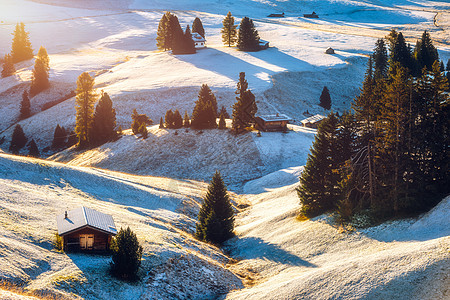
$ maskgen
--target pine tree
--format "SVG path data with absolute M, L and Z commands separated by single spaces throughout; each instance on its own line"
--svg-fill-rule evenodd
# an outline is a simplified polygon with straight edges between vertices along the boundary
M 186 128 L 190 127 L 190 121 L 189 116 L 186 110 L 184 117 L 183 126 L 184 127 Z
M 183 119 L 179 111 L 178 110 L 175 110 L 174 114 L 173 112 L 173 128 L 178 129 L 183 127 Z
M 220 173 L 216 171 L 208 188 L 207 194 L 203 199 L 202 205 L 198 215 L 198 222 L 196 228 L 196 233 L 195 235 L 199 240 L 206 241 L 216 244 L 221 244 L 233 236 L 234 222 L 234 212 L 229 197 L 227 193 L 227 189 L 221 177 Z
M 165 127 L 170 129 L 174 128 L 174 115 L 172 110 L 167 110 L 165 116 Z
M 387 78 L 388 66 L 388 60 L 389 60 L 386 47 L 384 40 L 385 39 L 378 39 L 372 56 L 374 65 L 374 77 L 378 79 L 379 78 Z
M 195 104 L 195 106 L 192 115 L 191 126 L 195 129 L 209 129 L 217 127 L 216 119 L 217 113 L 217 101 L 215 96 L 212 92 L 208 85 L 203 84 L 199 92 L 198 99 Z
M 244 17 L 241 22 L 239 28 L 237 43 L 238 49 L 244 51 L 256 51 L 260 49 L 259 42 L 259 36 L 257 31 L 254 25 L 252 20 L 247 17 Z
M 107 93 L 102 91 L 101 97 L 95 109 L 92 129 L 91 134 L 92 142 L 98 145 L 112 140 L 117 137 L 116 126 L 116 113 L 111 100 Z
M 330 210 L 336 208 L 339 191 L 338 183 L 340 179 L 334 171 L 338 167 L 336 163 L 336 140 L 338 121 L 335 115 L 332 112 L 327 118 L 323 120 L 319 127 L 309 155 L 307 161 L 305 168 L 300 177 L 300 186 L 296 189 L 302 205 L 301 210 L 301 215 L 308 217 L 314 217 Z
M 135 109 L 133 109 L 132 116 L 131 116 L 133 121 L 132 124 L 132 131 L 135 135 L 139 133 L 143 133 L 140 130 L 142 129 L 142 125 L 146 126 L 149 125 L 153 124 L 153 120 L 149 118 L 146 114 L 138 114 L 137 110 Z
M 93 121 L 94 115 L 94 104 L 96 100 L 96 96 L 95 92 L 93 88 L 94 84 L 94 79 L 86 71 L 79 76 L 77 81 L 76 98 L 76 122 L 75 131 L 77 135 L 78 139 L 78 147 L 81 149 L 90 146 L 89 136 Z
M 37 58 L 36 58 L 32 75 L 32 80 L 30 90 L 30 94 L 34 96 L 35 95 L 46 89 L 50 86 L 49 79 L 49 58 L 47 52 L 45 48 L 41 46 L 38 53 Z
M 25 31 L 25 27 L 24 23 L 18 23 L 15 28 L 13 35 L 12 47 L 11 54 L 13 62 L 15 63 L 19 62 L 33 58 L 33 52 L 29 38 L 29 33 Z
M 222 106 L 218 114 L 219 114 L 219 117 L 222 113 L 223 114 L 225 119 L 229 119 L 230 117 L 230 116 L 227 111 L 225 107 L 226 106 Z
M 188 24 L 187 26 L 184 35 L 184 45 L 185 43 L 183 54 L 192 54 L 196 53 L 196 52 L 195 44 L 192 38 L 191 32 Z
M 166 51 L 171 49 L 172 45 L 171 44 L 172 39 L 171 34 L 169 31 L 169 27 L 168 25 L 170 17 L 170 12 L 166 12 L 162 17 L 159 23 L 157 31 L 157 37 L 156 37 L 158 49 Z
M 237 132 L 241 132 L 244 128 L 249 126 L 254 120 L 257 109 L 255 97 L 251 91 L 247 90 L 248 84 L 245 78 L 245 72 L 240 72 L 239 76 L 239 80 L 237 84 L 237 89 L 234 93 L 238 95 L 236 98 L 237 102 L 233 105 L 232 120 L 232 128 Z
M 12 58 L 10 54 L 6 54 L 4 58 L 3 66 L 1 75 L 2 75 L 3 78 L 8 77 L 12 75 L 16 72 Z
M 331 99 L 328 88 L 325 85 L 320 96 L 320 101 L 319 105 L 325 109 L 328 110 L 332 109 L 331 108 Z
M 58 123 L 55 129 L 52 144 L 52 148 L 55 149 L 61 148 L 64 146 L 66 139 L 66 132 L 64 128 L 65 127 L 60 127 L 60 126 Z
M 237 25 L 234 25 L 234 17 L 232 17 L 231 12 L 228 12 L 227 16 L 224 18 L 223 23 L 222 21 L 223 26 L 221 30 L 223 43 L 229 46 L 229 47 L 235 44 L 237 40 L 237 31 L 236 29 Z
M 128 227 L 125 229 L 121 228 L 118 233 L 113 239 L 111 243 L 112 257 L 112 263 L 111 265 L 113 274 L 118 277 L 122 279 L 128 280 L 132 280 L 136 279 L 136 275 L 141 263 L 143 249 L 139 242 L 135 233 Z
M 32 157 L 39 157 L 40 155 L 40 153 L 36 143 L 35 142 L 33 138 L 29 144 L 29 151 L 28 155 Z
M 444 72 L 445 70 L 445 66 L 443 61 L 441 59 L 440 64 L 440 72 Z
M 393 43 L 390 54 L 390 63 L 391 67 L 395 62 L 401 63 L 399 64 L 410 71 L 414 71 L 414 67 L 411 53 L 402 34 L 401 31 L 393 41 Z
M 430 72 L 432 69 L 433 62 L 439 59 L 437 50 L 432 43 L 431 37 L 430 37 L 429 33 L 425 30 L 422 35 L 421 39 L 417 42 L 416 47 L 414 51 L 416 60 L 417 60 L 419 70 L 422 70 L 425 66 Z
M 139 132 L 144 140 L 145 139 L 148 137 L 148 131 L 145 123 L 142 123 L 140 127 L 139 128 Z
M 30 101 L 28 95 L 28 93 L 25 89 L 22 95 L 22 100 L 20 106 L 20 120 L 30 117 L 31 113 L 30 105 Z
M 10 143 L 9 151 L 13 153 L 14 154 L 18 154 L 20 149 L 21 149 L 26 145 L 27 141 L 27 139 L 22 128 L 19 123 L 17 124 L 14 129 L 11 140 L 11 145 Z
M 218 129 L 226 129 L 226 123 L 225 118 L 223 113 L 221 114 L 220 115 L 219 123 L 218 125 Z
M 160 129 L 164 128 L 164 121 L 162 116 L 160 119 L 159 129 L 160 127 Z
M 202 24 L 201 20 L 197 17 L 196 17 L 193 22 L 192 28 L 192 32 L 195 32 L 199 34 L 204 38 L 205 38 L 205 31 Z
M 186 50 L 186 42 L 184 33 L 179 23 L 178 19 L 175 15 L 171 15 L 169 21 L 169 29 L 167 30 L 170 30 L 172 34 L 172 54 L 185 54 Z

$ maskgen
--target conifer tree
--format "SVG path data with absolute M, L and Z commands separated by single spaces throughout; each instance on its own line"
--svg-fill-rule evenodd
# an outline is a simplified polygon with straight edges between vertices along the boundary
M 222 21 L 223 26 L 221 30 L 222 36 L 222 40 L 224 44 L 229 46 L 229 47 L 235 44 L 237 40 L 237 32 L 236 27 L 238 26 L 234 24 L 234 18 L 231 14 L 231 12 L 228 12 L 227 16 L 224 18 L 223 23 Z
M 117 133 L 115 129 L 116 125 L 116 113 L 111 100 L 107 93 L 102 91 L 101 97 L 95 109 L 91 134 L 92 142 L 98 145 L 112 140 L 117 137 Z
M 397 34 L 396 39 L 393 39 L 393 43 L 390 54 L 390 65 L 392 66 L 394 62 L 398 62 L 402 66 L 412 72 L 414 68 L 411 53 L 407 45 L 402 33 L 401 32 Z
M 32 80 L 30 90 L 30 95 L 35 95 L 46 89 L 50 86 L 49 79 L 49 58 L 47 52 L 45 48 L 41 46 L 39 50 L 38 54 L 36 58 L 32 75 Z
M 20 118 L 21 120 L 27 118 L 31 115 L 30 102 L 28 95 L 28 93 L 25 89 L 24 92 L 22 94 L 22 100 L 20 106 Z
M 325 85 L 320 96 L 320 101 L 319 105 L 325 109 L 328 110 L 332 109 L 331 108 L 331 99 L 328 88 Z
M 116 236 L 112 240 L 111 244 L 112 256 L 112 263 L 111 265 L 113 274 L 118 277 L 122 279 L 129 280 L 134 280 L 141 263 L 143 249 L 139 242 L 135 233 L 128 227 L 125 229 L 121 228 Z
M 247 90 L 248 86 L 247 80 L 245 78 L 245 72 L 240 72 L 239 76 L 239 80 L 237 84 L 237 89 L 234 93 L 238 95 L 236 98 L 237 102 L 233 105 L 232 120 L 232 127 L 236 132 L 240 132 L 246 127 L 248 127 L 254 120 L 257 109 L 255 97 L 251 91 Z
M 186 42 L 185 35 L 179 23 L 177 16 L 173 15 L 171 15 L 169 21 L 169 26 L 168 30 L 170 30 L 172 34 L 172 53 L 175 54 L 185 54 L 186 50 Z
M 314 217 L 330 210 L 336 208 L 339 191 L 338 183 L 339 178 L 333 170 L 337 169 L 336 158 L 336 140 L 338 121 L 334 114 L 330 113 L 328 117 L 322 121 L 319 127 L 309 154 L 305 168 L 300 177 L 300 186 L 296 189 L 302 205 L 301 210 L 301 215 L 308 217 Z
M 221 114 L 220 115 L 219 123 L 218 125 L 218 129 L 226 129 L 226 123 L 225 118 L 223 113 Z
M 445 70 L 445 66 L 443 61 L 441 59 L 440 64 L 440 72 L 444 72 Z
M 60 127 L 60 126 L 58 123 L 55 129 L 52 143 L 52 147 L 53 149 L 57 149 L 63 147 L 65 143 L 66 139 L 66 132 L 64 128 L 65 127 Z
M 172 110 L 167 110 L 165 116 L 165 127 L 168 128 L 174 128 L 174 115 Z
M 204 38 L 205 38 L 205 31 L 202 24 L 201 20 L 197 17 L 196 17 L 193 22 L 192 28 L 192 32 L 195 32 L 199 34 Z
M 173 128 L 178 129 L 182 127 L 183 127 L 183 119 L 179 111 L 178 110 L 174 110 L 176 111 L 173 114 Z
M 35 142 L 33 138 L 29 144 L 29 151 L 28 155 L 32 157 L 39 157 L 40 155 L 40 153 L 36 143 Z
M 431 37 L 430 37 L 429 33 L 425 30 L 422 35 L 421 39 L 416 43 L 416 47 L 414 51 L 418 66 L 419 70 L 421 70 L 425 67 L 430 71 L 432 70 L 432 66 L 435 61 L 439 59 L 437 50 L 432 43 Z
M 3 78 L 8 77 L 14 74 L 16 70 L 15 69 L 14 64 L 12 58 L 10 54 L 6 54 L 4 58 L 3 66 L 1 75 L 2 75 Z
M 164 124 L 163 117 L 161 117 L 160 120 L 159 128 L 161 129 L 164 128 Z
M 90 146 L 89 136 L 93 121 L 94 115 L 94 104 L 96 100 L 96 95 L 93 87 L 94 85 L 94 79 L 86 71 L 79 76 L 77 81 L 76 98 L 76 122 L 75 131 L 77 135 L 78 139 L 78 147 L 82 149 Z
M 378 79 L 379 78 L 387 78 L 388 66 L 388 56 L 386 46 L 384 40 L 385 39 L 378 39 L 372 56 L 373 57 L 374 69 L 374 77 Z
M 230 116 L 227 111 L 225 107 L 225 106 L 222 105 L 222 106 L 218 114 L 219 114 L 219 117 L 222 113 L 223 114 L 225 119 L 229 119 L 230 117 Z
M 159 23 L 157 31 L 157 38 L 156 36 L 157 43 L 157 47 L 158 49 L 166 51 L 171 49 L 172 45 L 171 46 L 172 39 L 171 34 L 169 31 L 169 26 L 170 12 L 166 12 L 162 17 Z
M 238 36 L 237 41 L 237 46 L 239 50 L 246 51 L 256 51 L 260 49 L 259 42 L 259 36 L 257 31 L 254 25 L 252 20 L 245 16 L 241 21 L 239 28 Z
M 144 140 L 145 139 L 148 137 L 148 130 L 145 123 L 142 123 L 139 128 L 139 132 Z
M 446 65 L 446 71 L 450 71 L 450 58 L 449 58 Z
M 138 114 L 137 110 L 135 109 L 133 109 L 132 116 L 131 116 L 133 121 L 132 124 L 132 130 L 133 134 L 136 134 L 141 133 L 142 125 L 146 125 L 145 126 L 153 124 L 153 120 L 152 120 L 145 114 Z
M 184 117 L 183 126 L 184 127 L 186 128 L 190 127 L 190 121 L 189 116 L 186 110 Z
M 183 54 L 192 54 L 196 53 L 195 43 L 192 38 L 192 35 L 188 24 L 187 26 L 184 35 L 184 45 Z
M 17 124 L 14 129 L 12 136 L 10 146 L 8 150 L 14 154 L 18 154 L 20 149 L 21 149 L 26 145 L 27 141 L 27 139 L 22 128 L 19 124 Z
M 18 23 L 15 28 L 13 35 L 12 47 L 11 54 L 13 62 L 15 63 L 19 62 L 33 58 L 33 52 L 29 38 L 29 33 L 25 31 L 25 27 L 24 23 Z
M 71 147 L 77 144 L 78 140 L 77 134 L 74 131 L 70 131 L 67 138 L 67 147 Z
M 198 99 L 195 104 L 195 106 L 192 115 L 191 126 L 195 129 L 209 129 L 217 127 L 216 119 L 217 113 L 217 101 L 215 96 L 212 92 L 208 85 L 203 84 L 199 92 Z
M 198 215 L 198 222 L 196 228 L 196 233 L 195 235 L 199 240 L 206 241 L 216 244 L 221 244 L 233 236 L 234 222 L 234 212 L 227 191 L 227 189 L 221 177 L 220 173 L 216 171 L 208 188 L 207 194 L 203 199 L 202 205 Z

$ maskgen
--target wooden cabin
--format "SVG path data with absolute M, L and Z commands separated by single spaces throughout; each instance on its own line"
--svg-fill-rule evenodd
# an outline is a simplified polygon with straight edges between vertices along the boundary
M 318 13 L 317 15 L 314 11 L 312 14 L 304 14 L 303 16 L 306 18 L 319 18 Z
M 301 123 L 303 127 L 307 127 L 317 129 L 319 124 L 323 121 L 324 117 L 325 119 L 326 117 L 322 115 L 316 114 L 301 121 Z
M 333 48 L 330 47 L 326 49 L 325 53 L 328 54 L 335 54 L 335 52 Z
M 259 39 L 261 40 L 259 40 L 259 45 L 260 49 L 268 49 L 269 47 L 269 42 L 264 40 Z
M 194 42 L 195 48 L 198 49 L 206 48 L 205 42 L 206 44 L 206 39 L 198 33 L 197 32 L 193 32 L 192 35 L 192 39 Z
M 103 252 L 109 250 L 112 237 L 118 233 L 112 216 L 97 211 L 86 207 L 81 207 L 73 210 L 67 211 L 63 214 L 57 216 L 57 221 L 58 235 L 61 237 L 64 251 L 75 252 L 79 251 L 92 252 Z
M 257 130 L 268 131 L 284 131 L 287 129 L 287 125 L 292 119 L 286 115 L 284 114 L 278 114 L 278 113 L 274 115 L 264 115 L 258 116 L 255 118 L 256 122 L 255 126 Z
M 283 13 L 279 14 L 281 13 L 276 13 L 270 14 L 266 17 L 275 17 L 280 18 L 284 17 L 284 11 Z

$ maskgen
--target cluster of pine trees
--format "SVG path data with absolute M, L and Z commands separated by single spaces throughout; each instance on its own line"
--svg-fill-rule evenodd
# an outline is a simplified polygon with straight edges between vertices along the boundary
M 192 38 L 191 30 L 188 24 L 184 32 L 181 27 L 177 16 L 167 11 L 162 17 L 159 23 L 157 31 L 157 37 L 156 37 L 158 49 L 166 51 L 171 49 L 173 54 L 192 54 L 196 53 L 195 44 Z M 196 18 L 193 23 L 193 32 L 198 32 L 201 36 L 205 37 L 205 32 L 201 20 L 198 18 Z
M 11 140 L 9 151 L 14 154 L 18 154 L 21 149 L 27 145 L 28 139 L 25 134 L 20 124 L 17 124 L 14 129 Z M 39 157 L 40 153 L 36 143 L 33 138 L 28 144 L 28 155 L 32 157 Z
M 223 26 L 221 31 L 222 35 L 222 40 L 225 45 L 231 46 L 236 44 L 239 50 L 246 51 L 257 51 L 261 49 L 259 43 L 260 39 L 257 31 L 252 20 L 247 17 L 242 18 L 238 31 L 237 29 L 237 25 L 234 24 L 234 18 L 230 11 L 222 22 Z
M 115 110 L 112 105 L 112 101 L 107 93 L 102 91 L 101 95 L 94 112 L 94 105 L 97 99 L 97 96 L 94 90 L 94 80 L 86 71 L 78 77 L 76 93 L 76 121 L 75 130 L 78 140 L 77 146 L 81 149 L 100 145 L 117 137 L 117 133 L 115 129 L 116 125 L 116 115 Z
M 141 134 L 144 139 L 148 138 L 148 133 L 147 126 L 153 124 L 153 120 L 149 118 L 146 114 L 138 114 L 137 110 L 133 108 L 132 116 L 131 116 L 133 121 L 131 127 L 133 134 Z
M 449 152 L 449 116 L 450 98 L 447 92 L 449 83 L 442 70 L 434 47 L 426 31 L 417 43 L 414 52 L 402 50 L 404 42 L 402 35 L 393 31 L 388 37 L 390 45 L 389 55 L 383 39 L 378 40 L 369 64 L 360 94 L 352 103 L 354 114 L 345 114 L 339 118 L 331 113 L 320 125 L 303 173 L 300 178 L 298 193 L 302 205 L 301 214 L 307 217 L 312 217 L 328 211 L 336 210 L 343 221 L 350 221 L 355 214 L 368 214 L 372 217 L 380 219 L 417 213 L 428 209 L 450 192 Z M 415 70 L 419 65 L 423 68 L 420 76 L 413 77 Z

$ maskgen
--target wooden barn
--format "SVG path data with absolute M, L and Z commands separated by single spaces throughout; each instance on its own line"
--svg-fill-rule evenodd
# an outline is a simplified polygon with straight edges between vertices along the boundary
M 268 41 L 262 40 L 260 38 L 259 43 L 260 50 L 261 49 L 268 49 L 269 47 L 269 43 Z
M 284 114 L 278 114 L 278 113 L 274 115 L 264 115 L 258 116 L 254 119 L 256 119 L 256 126 L 255 124 L 256 129 L 264 131 L 282 131 L 286 130 L 287 126 L 288 123 L 293 120 L 291 118 Z
M 326 118 L 326 117 L 322 115 L 317 114 L 315 115 L 314 115 L 301 121 L 302 126 L 305 127 L 313 128 L 317 129 L 319 124 L 321 123 L 324 118 Z
M 283 13 L 279 14 L 281 13 L 276 13 L 270 14 L 266 17 L 273 17 L 280 18 L 284 17 L 284 11 Z
M 205 42 L 206 44 L 206 39 L 198 33 L 197 32 L 193 32 L 192 35 L 192 39 L 194 42 L 195 48 L 198 49 L 206 48 Z
M 73 210 L 67 211 L 63 214 L 57 216 L 57 223 L 58 233 L 62 240 L 64 251 L 72 251 L 101 252 L 109 250 L 111 239 L 117 232 L 113 218 L 111 216 L 86 207 L 81 207 Z
M 328 54 L 335 54 L 335 52 L 333 48 L 330 47 L 326 49 L 325 53 Z
M 304 14 L 303 16 L 306 18 L 319 18 L 318 13 L 317 15 L 314 11 L 312 14 Z

